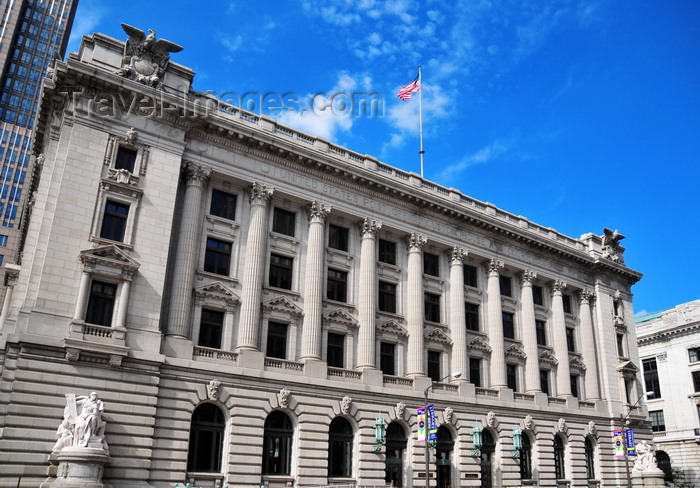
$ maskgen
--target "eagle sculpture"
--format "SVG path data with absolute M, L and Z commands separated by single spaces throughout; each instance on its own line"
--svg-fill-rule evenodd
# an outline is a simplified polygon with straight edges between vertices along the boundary
M 164 39 L 156 40 L 156 31 L 150 28 L 148 35 L 142 30 L 124 23 L 121 23 L 122 28 L 129 37 L 125 45 L 122 65 L 117 74 L 145 84 L 158 87 L 162 86 L 162 78 L 170 58 L 169 53 L 182 51 L 183 47 Z

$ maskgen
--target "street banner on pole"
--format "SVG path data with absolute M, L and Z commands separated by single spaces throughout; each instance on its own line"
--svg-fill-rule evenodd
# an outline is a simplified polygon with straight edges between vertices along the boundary
M 628 456 L 636 456 L 636 452 L 634 438 L 634 434 L 633 429 L 625 429 L 625 437 L 627 453 Z
M 622 435 L 622 431 L 613 431 L 613 437 L 615 449 L 615 457 L 624 457 L 624 448 Z
M 437 426 L 435 414 L 434 409 L 434 405 L 428 405 L 428 440 L 431 442 L 437 442 Z
M 417 426 L 418 431 L 417 432 L 417 442 L 425 442 L 426 438 L 426 422 L 425 407 L 418 407 L 417 410 L 417 417 L 418 421 Z

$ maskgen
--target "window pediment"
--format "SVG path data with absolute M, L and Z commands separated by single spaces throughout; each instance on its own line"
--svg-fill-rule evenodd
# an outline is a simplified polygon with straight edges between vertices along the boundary
M 270 312 L 277 312 L 294 316 L 303 316 L 303 310 L 292 302 L 290 299 L 285 296 L 279 296 L 270 299 L 262 303 L 263 310 Z
M 489 344 L 486 340 L 481 337 L 476 337 L 469 341 L 468 346 L 469 351 L 479 351 L 490 354 L 492 350 Z
M 573 356 L 575 357 L 570 358 L 569 364 L 571 369 L 576 369 L 580 371 L 584 371 L 586 370 L 586 366 L 582 359 L 577 356 Z
M 558 365 L 558 361 L 554 355 L 552 351 L 546 350 L 539 355 L 539 360 L 540 364 Z
M 443 331 L 439 329 L 434 329 L 424 335 L 426 342 L 431 342 L 443 344 L 448 345 L 452 345 L 452 341 L 450 337 Z
M 522 348 L 519 344 L 511 344 L 505 351 L 505 356 L 525 360 L 527 356 Z
M 208 301 L 223 302 L 229 306 L 235 305 L 240 302 L 240 298 L 221 282 L 218 281 L 206 284 L 199 287 L 194 290 L 194 294 L 197 300 L 204 301 Z
M 97 266 L 128 273 L 135 273 L 141 265 L 115 245 L 109 245 L 81 251 L 79 258 L 85 268 L 96 268 Z
M 401 326 L 398 322 L 391 320 L 380 324 L 379 324 L 377 328 L 378 332 L 382 332 L 386 334 L 392 334 L 401 337 L 407 338 L 408 334 L 407 330 Z
M 358 322 L 346 311 L 340 308 L 338 308 L 328 312 L 323 315 L 323 323 L 334 323 L 343 325 L 350 328 L 358 328 Z

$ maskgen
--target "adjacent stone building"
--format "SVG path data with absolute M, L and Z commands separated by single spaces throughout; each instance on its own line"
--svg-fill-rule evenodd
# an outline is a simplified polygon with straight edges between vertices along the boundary
M 179 47 L 127 26 L 128 43 L 97 34 L 84 38 L 79 52 L 58 63 L 44 86 L 34 141 L 36 163 L 22 265 L 7 269 L 8 295 L 1 315 L 0 486 L 34 486 L 59 473 L 48 461 L 64 413 L 67 392 L 72 400 L 97 392 L 104 405 L 99 424 L 110 453 L 102 480 L 113 487 L 154 486 L 314 486 L 330 484 L 426 486 L 426 470 L 433 486 L 614 486 L 626 483 L 625 458 L 616 458 L 612 435 L 627 417 L 640 439 L 652 439 L 644 409 L 638 407 L 641 385 L 630 288 L 642 275 L 624 265 L 620 234 L 610 231 L 573 238 L 389 165 L 190 90 L 194 72 L 167 59 Z M 419 440 L 417 410 L 426 403 L 434 405 L 436 436 L 426 467 L 425 444 Z
M 700 485 L 700 299 L 663 311 L 635 318 L 643 377 L 654 440 L 657 446 L 657 455 L 660 467 L 668 473 L 680 474 L 688 484 Z

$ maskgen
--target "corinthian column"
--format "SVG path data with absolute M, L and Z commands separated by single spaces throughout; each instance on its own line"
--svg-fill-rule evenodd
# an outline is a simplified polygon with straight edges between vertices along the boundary
M 566 335 L 565 312 L 564 313 L 562 294 L 567 285 L 563 281 L 557 280 L 554 284 L 553 289 L 552 312 L 553 345 L 554 349 L 554 353 L 558 363 L 556 375 L 557 396 L 571 396 L 570 370 L 569 365 L 569 358 Z
M 541 391 L 539 369 L 538 349 L 535 322 L 535 311 L 532 290 L 532 281 L 538 276 L 534 272 L 527 270 L 522 274 L 521 287 L 521 297 L 524 351 L 526 355 L 525 376 L 525 386 L 526 392 L 537 392 Z
M 458 381 L 467 381 L 468 375 L 467 340 L 465 309 L 464 282 L 464 275 L 463 260 L 468 255 L 465 249 L 455 246 L 452 251 L 451 256 L 450 279 L 450 311 L 451 335 L 453 339 L 452 362 L 452 372 L 460 372 L 463 374 Z
M 506 378 L 505 359 L 505 354 L 501 300 L 499 275 L 500 277 L 500 269 L 504 268 L 504 264 L 501 260 L 491 259 L 489 266 L 489 270 L 487 284 L 487 298 L 488 330 L 489 342 L 492 349 L 490 360 L 490 377 L 491 375 L 490 387 L 498 388 L 507 386 Z
M 268 213 L 268 204 L 274 190 L 263 184 L 253 183 L 249 190 L 249 198 L 251 206 L 250 215 L 250 224 L 247 237 L 246 254 L 242 283 L 241 312 L 237 345 L 237 349 L 259 350 L 260 310 L 264 268 Z
M 365 218 L 360 224 L 360 231 L 362 236 L 360 259 L 360 285 L 358 306 L 359 316 L 358 368 L 375 368 L 375 313 L 377 307 L 378 291 L 376 257 L 376 234 L 382 224 L 371 218 Z
M 599 399 L 600 395 L 598 379 L 598 371 L 596 358 L 595 339 L 591 313 L 591 303 L 595 298 L 595 293 L 591 290 L 587 289 L 582 292 L 580 303 L 580 312 L 582 343 L 582 353 L 584 364 L 586 365 L 585 380 L 585 391 L 586 399 Z
M 190 316 L 193 282 L 199 254 L 198 247 L 200 240 L 200 226 L 202 221 L 201 206 L 204 184 L 209 177 L 210 170 L 190 162 L 186 162 L 183 167 L 186 180 L 186 186 L 183 205 L 181 224 L 178 236 L 174 273 L 172 281 L 173 285 L 169 308 L 169 316 L 168 335 L 189 338 L 191 326 Z
M 332 208 L 314 200 L 309 207 L 309 225 L 306 266 L 306 283 L 304 297 L 304 316 L 303 323 L 301 360 L 310 359 L 321 360 L 322 309 L 323 276 L 324 262 L 324 239 L 325 219 Z
M 422 249 L 427 241 L 426 237 L 413 233 L 407 239 L 408 251 L 407 288 L 407 323 L 409 335 L 407 357 L 408 375 L 420 375 L 425 374 L 423 368 L 424 341 L 423 327 L 425 315 L 424 310 L 424 301 L 422 259 Z

